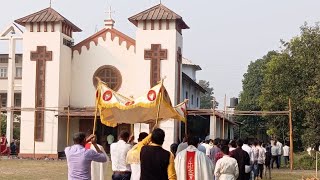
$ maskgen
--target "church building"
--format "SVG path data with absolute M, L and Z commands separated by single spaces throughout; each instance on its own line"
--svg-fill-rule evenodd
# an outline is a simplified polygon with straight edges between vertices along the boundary
M 20 83 L 19 89 L 10 88 L 22 101 L 14 104 L 21 105 L 20 157 L 33 157 L 34 153 L 39 158 L 44 157 L 57 158 L 59 153 L 63 151 L 66 146 L 72 144 L 72 134 L 81 131 L 86 132 L 93 128 L 95 100 L 95 92 L 97 84 L 96 77 L 107 83 L 109 87 L 121 94 L 134 97 L 138 97 L 155 85 L 161 78 L 165 78 L 164 83 L 173 105 L 177 105 L 185 99 L 189 99 L 188 106 L 194 109 L 200 109 L 200 94 L 206 92 L 196 81 L 196 72 L 202 70 L 200 66 L 183 57 L 183 31 L 189 28 L 183 18 L 162 4 L 159 4 L 133 16 L 128 19 L 136 28 L 135 38 L 131 38 L 115 28 L 115 20 L 109 16 L 104 22 L 104 28 L 80 42 L 74 43 L 73 34 L 83 31 L 79 27 L 50 7 L 14 21 L 25 28 L 22 37 L 23 51 L 21 57 L 21 61 L 17 61 L 16 68 L 22 68 L 9 74 L 4 70 L 9 61 L 0 60 L 0 83 L 15 87 Z M 118 133 L 122 130 L 132 131 L 137 138 L 140 131 L 149 132 L 149 124 L 135 124 L 133 128 L 125 124 L 119 125 L 115 128 L 110 128 L 98 123 L 97 133 L 100 143 L 107 144 L 107 136 L 111 134 L 116 139 Z M 166 133 L 164 148 L 169 149 L 169 145 L 182 139 L 184 132 L 181 122 L 173 120 L 162 121 L 160 126 Z M 2 97 L 2 105 L 6 104 L 7 95 L 13 93 L 0 89 Z M 12 140 L 12 126 L 7 131 L 8 140 Z M 8 125 L 13 121 L 13 116 L 9 116 Z M 35 111 L 23 110 L 28 108 L 35 108 Z M 10 67 L 15 67 L 15 63 L 11 63 Z M 12 76 L 17 78 L 6 78 Z

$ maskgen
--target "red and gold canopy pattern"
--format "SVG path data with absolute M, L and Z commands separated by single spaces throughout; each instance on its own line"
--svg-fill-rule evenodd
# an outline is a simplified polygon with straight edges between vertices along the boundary
M 96 98 L 98 108 L 100 112 L 100 118 L 102 123 L 108 126 L 113 127 L 117 126 L 117 124 L 126 123 L 126 124 L 143 123 L 149 123 L 154 122 L 157 118 L 157 113 L 159 108 L 159 120 L 165 120 L 174 119 L 179 120 L 185 122 L 186 118 L 186 100 L 182 103 L 175 107 L 172 107 L 170 98 L 162 82 L 158 84 L 152 88 L 146 93 L 140 97 L 133 99 L 122 95 L 116 92 L 111 89 L 104 83 L 100 81 L 97 87 Z M 160 108 L 158 107 L 160 103 Z

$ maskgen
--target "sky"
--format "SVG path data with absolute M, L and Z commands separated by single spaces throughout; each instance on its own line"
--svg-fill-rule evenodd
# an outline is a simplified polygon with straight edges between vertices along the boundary
M 280 39 L 288 41 L 293 37 L 299 35 L 299 27 L 306 22 L 311 25 L 320 20 L 320 0 L 314 0 L 219 0 L 162 0 L 163 4 L 183 17 L 184 21 L 189 25 L 190 29 L 183 31 L 184 45 L 183 56 L 189 59 L 194 63 L 200 65 L 203 69 L 197 73 L 197 80 L 207 80 L 214 89 L 214 95 L 220 104 L 220 108 L 223 107 L 224 95 L 226 94 L 228 99 L 232 97 L 238 97 L 242 89 L 242 84 L 243 74 L 245 73 L 250 62 L 260 58 L 271 50 L 280 50 Z M 96 29 L 101 30 L 104 25 L 104 21 L 107 17 L 107 12 L 110 4 L 115 12 L 112 16 L 116 22 L 115 28 L 135 39 L 136 27 L 126 19 L 131 16 L 136 14 L 159 3 L 160 0 L 52 0 L 52 7 L 83 30 L 83 32 L 75 34 L 75 44 L 76 43 L 95 33 Z M 45 8 L 49 6 L 49 0 L 1 0 L 0 23 L 0 31 L 14 20 Z M 0 42 L 0 53 L 6 53 L 8 50 L 6 43 Z

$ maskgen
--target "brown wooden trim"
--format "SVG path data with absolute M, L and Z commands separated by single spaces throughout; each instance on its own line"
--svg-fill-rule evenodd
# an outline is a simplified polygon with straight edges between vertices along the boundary
M 162 20 L 157 21 L 159 22 L 159 30 L 162 30 Z
M 44 32 L 47 32 L 47 27 L 48 23 L 46 22 L 44 22 Z
M 182 52 L 180 47 L 179 47 L 177 52 L 177 56 L 178 70 L 178 81 L 177 96 L 177 100 L 176 104 L 179 104 L 181 100 L 181 81 L 182 81 L 181 77 L 182 71 L 181 73 L 182 57 Z
M 72 48 L 73 51 L 78 51 L 80 55 L 82 50 L 82 47 L 85 46 L 89 51 L 90 47 L 90 42 L 94 41 L 95 45 L 98 45 L 98 40 L 101 36 L 105 42 L 106 40 L 106 36 L 107 32 L 110 32 L 111 34 L 111 40 L 113 41 L 115 37 L 119 37 L 119 45 L 121 45 L 125 40 L 126 44 L 126 49 L 127 47 L 128 51 L 131 46 L 135 46 L 135 40 L 128 36 L 120 32 L 113 28 L 114 29 L 104 29 L 91 36 L 84 40 L 79 43 Z
M 170 28 L 170 22 L 167 18 L 166 20 L 166 30 L 169 30 Z
M 55 32 L 55 22 L 51 22 L 51 32 Z
M 8 77 L 0 77 L 0 79 L 8 79 Z
M 15 77 L 14 79 L 15 79 L 19 80 L 23 78 L 21 77 Z
M 179 22 L 178 21 L 174 22 L 176 23 L 176 29 L 179 33 L 180 34 L 182 35 L 182 30 Z
M 72 27 L 68 26 L 68 36 L 71 37 L 71 28 Z
M 40 32 L 41 30 L 41 23 L 39 22 L 37 22 L 37 32 Z
M 31 21 L 30 26 L 30 32 L 33 32 L 34 30 L 33 23 Z
M 154 20 L 151 20 L 151 30 L 154 30 Z
M 143 30 L 146 30 L 147 29 L 146 25 L 147 27 L 147 23 L 145 19 L 143 22 Z
M 35 158 L 38 159 L 43 159 L 47 158 L 54 159 L 58 159 L 58 154 L 35 154 Z M 34 154 L 30 153 L 20 153 L 19 152 L 18 157 L 23 158 L 34 158 Z

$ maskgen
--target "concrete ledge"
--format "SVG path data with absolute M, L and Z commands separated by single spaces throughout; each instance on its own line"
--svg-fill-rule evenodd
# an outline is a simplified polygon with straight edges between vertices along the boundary
M 35 154 L 35 158 L 38 159 L 43 159 L 47 158 L 54 159 L 58 159 L 58 154 Z M 20 158 L 34 158 L 34 154 L 25 154 L 19 153 L 18 156 Z

